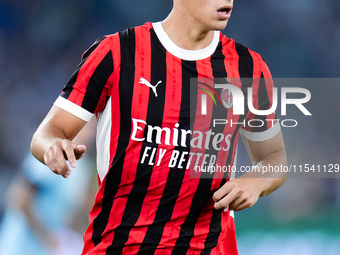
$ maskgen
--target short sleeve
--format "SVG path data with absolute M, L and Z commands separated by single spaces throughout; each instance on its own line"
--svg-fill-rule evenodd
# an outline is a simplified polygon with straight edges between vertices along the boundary
M 114 69 L 112 45 L 110 37 L 101 37 L 84 53 L 79 64 L 64 88 L 59 98 L 53 104 L 59 107 L 88 122 L 94 114 L 102 112 L 104 110 L 109 94 L 111 83 L 112 85 L 111 78 Z
M 251 110 L 250 108 L 245 121 L 246 125 L 242 127 L 241 134 L 246 138 L 253 141 L 263 141 L 268 140 L 275 136 L 280 130 L 280 125 L 277 119 L 276 114 L 272 109 L 277 107 L 273 105 L 274 101 L 274 96 L 273 98 L 274 85 L 272 77 L 268 67 L 261 57 L 260 62 L 260 69 L 261 71 L 260 78 L 254 78 L 252 88 L 252 105 L 248 108 L 254 107 Z

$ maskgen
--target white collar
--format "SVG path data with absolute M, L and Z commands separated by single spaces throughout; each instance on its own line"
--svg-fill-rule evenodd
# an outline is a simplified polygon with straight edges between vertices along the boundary
M 181 48 L 174 43 L 167 34 L 164 29 L 160 21 L 155 23 L 152 23 L 155 32 L 158 38 L 162 44 L 166 49 L 169 52 L 175 56 L 181 59 L 191 61 L 201 60 L 210 57 L 215 51 L 218 45 L 220 36 L 220 32 L 215 30 L 213 39 L 211 43 L 206 47 L 202 49 L 198 50 L 188 50 Z

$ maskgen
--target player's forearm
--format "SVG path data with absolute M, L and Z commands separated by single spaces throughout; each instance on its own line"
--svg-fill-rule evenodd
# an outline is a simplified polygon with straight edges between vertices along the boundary
M 260 188 L 260 196 L 265 196 L 276 190 L 278 188 L 285 182 L 287 175 L 284 168 L 287 164 L 286 154 L 284 149 L 280 149 L 268 155 L 264 158 L 258 162 L 255 162 L 254 171 L 244 174 L 239 178 L 255 178 Z

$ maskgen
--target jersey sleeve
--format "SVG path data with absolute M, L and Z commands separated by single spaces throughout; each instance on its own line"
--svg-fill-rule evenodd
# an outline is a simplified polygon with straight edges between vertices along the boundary
M 273 93 L 274 85 L 272 77 L 268 67 L 264 61 L 260 57 L 260 78 L 255 78 L 253 82 L 253 86 L 252 105 L 255 110 L 259 110 L 263 113 L 268 112 L 272 112 L 265 115 L 253 113 L 250 109 L 246 117 L 245 124 L 241 130 L 241 134 L 246 138 L 253 141 L 263 141 L 268 140 L 275 136 L 280 130 L 280 125 L 276 117 L 276 113 L 269 110 L 276 106 L 273 106 Z
M 111 79 L 113 72 L 113 58 L 112 45 L 110 37 L 101 37 L 84 53 L 79 64 L 64 88 L 63 89 L 61 94 L 54 104 L 55 105 L 69 112 L 85 121 L 89 121 L 94 114 L 102 112 L 104 110 L 107 100 L 112 82 Z

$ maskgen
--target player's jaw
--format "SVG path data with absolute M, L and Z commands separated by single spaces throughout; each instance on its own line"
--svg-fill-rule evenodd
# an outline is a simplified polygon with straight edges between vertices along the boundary
M 225 28 L 227 24 L 229 19 L 230 19 L 233 7 L 233 0 L 229 0 L 217 1 L 218 3 L 214 2 L 210 0 L 203 0 L 201 4 L 203 4 L 198 8 L 202 8 L 200 13 L 196 14 L 198 18 L 201 23 L 205 24 L 206 28 L 210 30 L 221 30 Z

